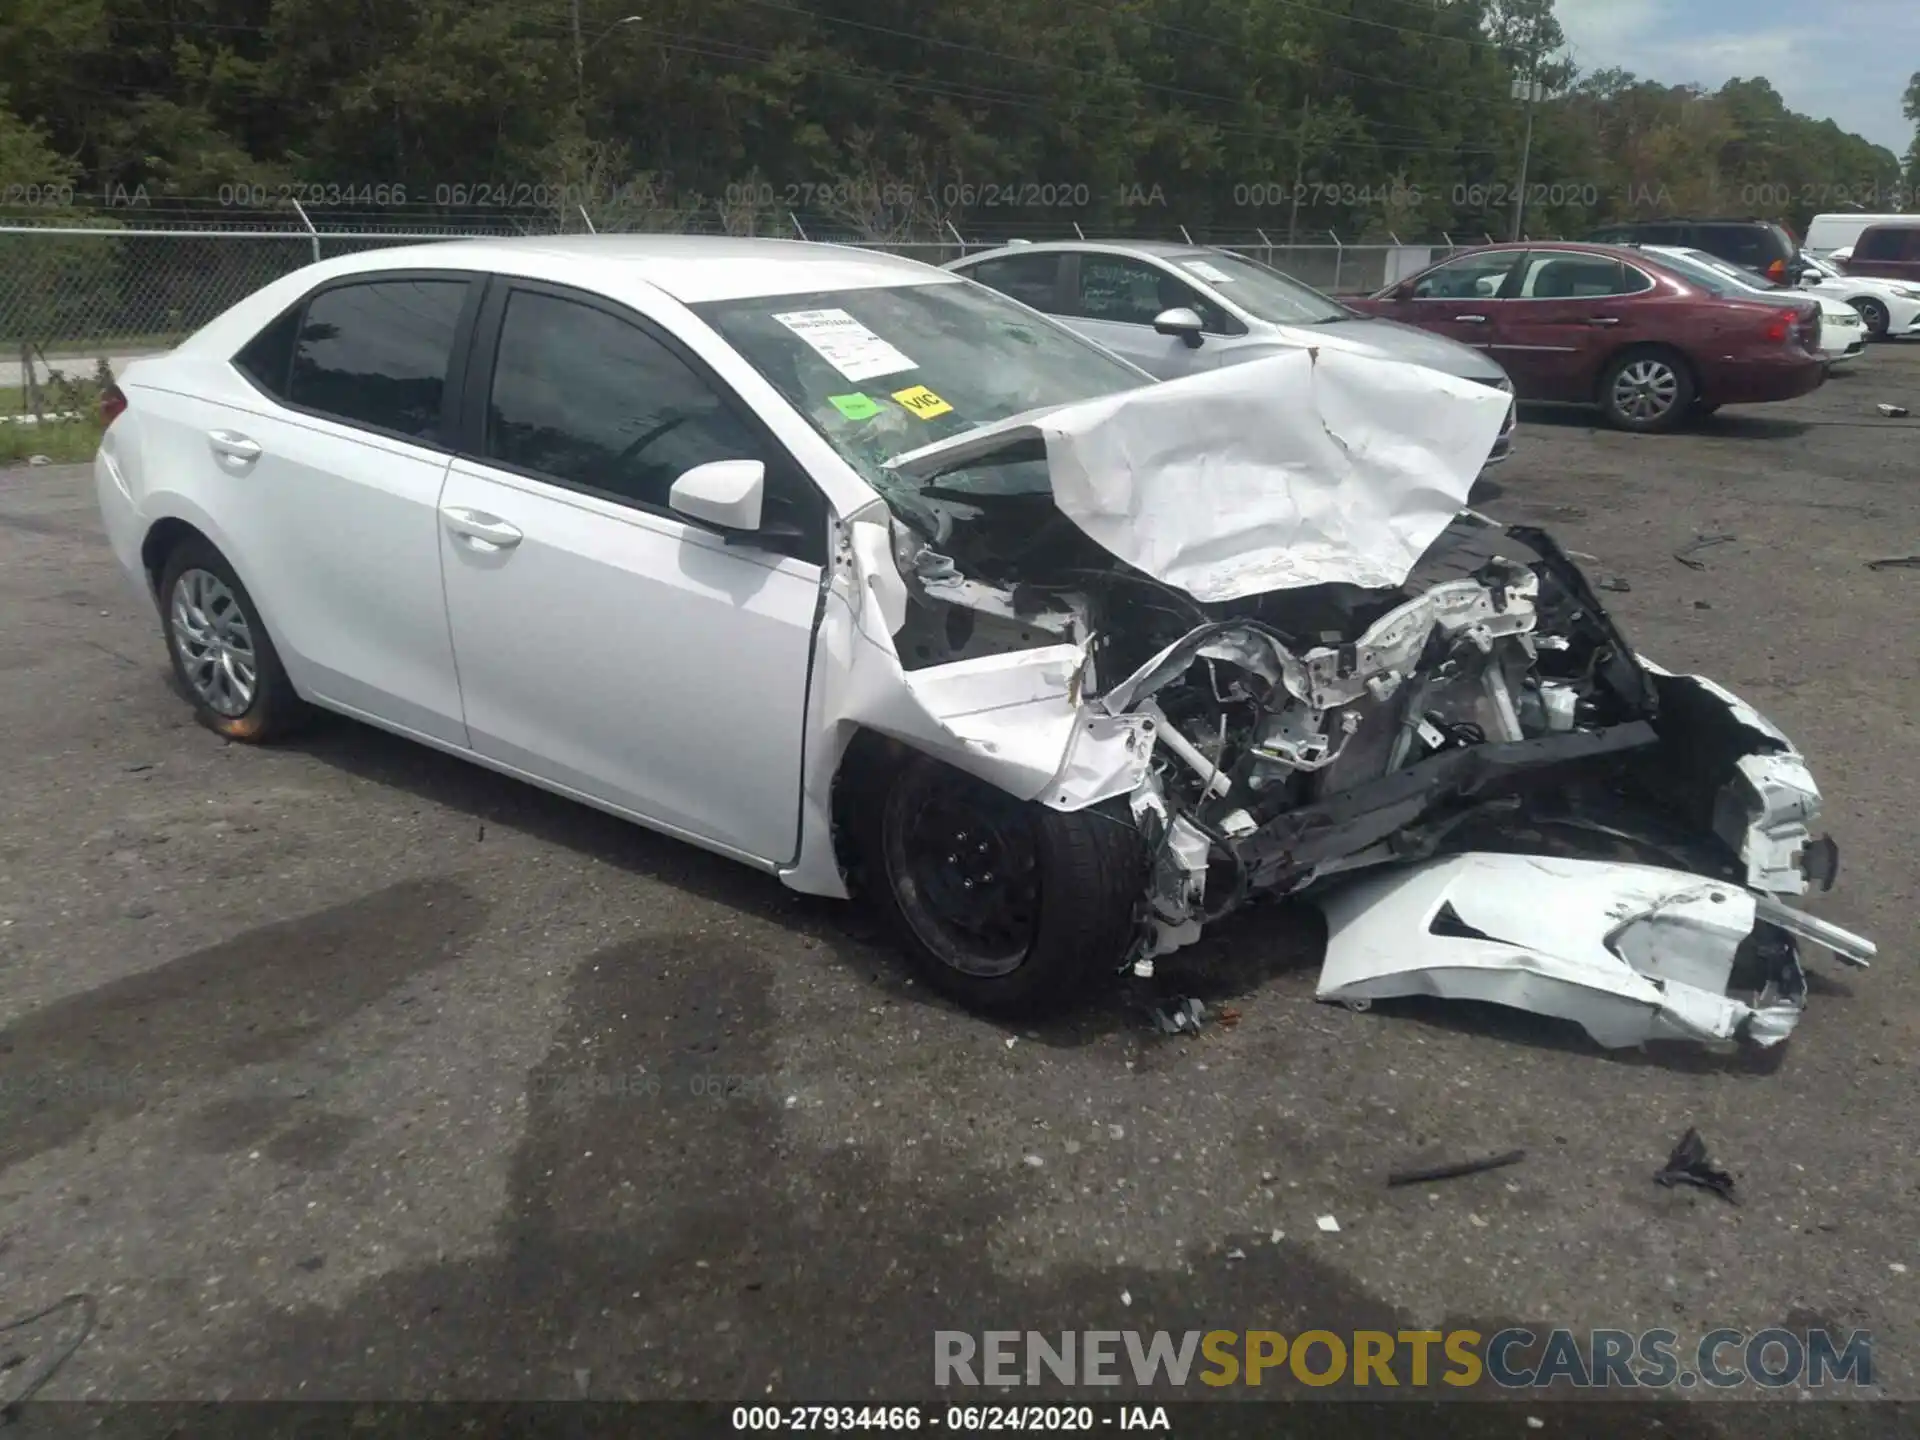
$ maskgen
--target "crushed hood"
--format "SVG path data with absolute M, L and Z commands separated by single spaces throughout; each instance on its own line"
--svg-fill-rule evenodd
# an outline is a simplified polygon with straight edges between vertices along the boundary
M 1415 365 L 1324 349 L 1306 349 L 1075 404 L 1031 412 L 895 458 L 887 467 L 906 478 L 931 478 L 1035 441 L 1044 443 L 1055 507 L 1112 555 L 1206 604 L 1334 582 L 1381 590 L 1399 585 L 1462 507 L 1502 428 L 1511 398 L 1500 390 Z

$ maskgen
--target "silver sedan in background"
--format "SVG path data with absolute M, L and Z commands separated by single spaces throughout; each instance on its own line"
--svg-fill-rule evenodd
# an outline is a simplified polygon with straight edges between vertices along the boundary
M 1169 241 L 1076 241 L 1017 243 L 950 262 L 945 268 L 975 280 L 1047 314 L 1164 380 L 1310 346 L 1330 347 L 1372 357 L 1407 362 L 1512 392 L 1510 376 L 1487 352 L 1398 322 L 1361 314 L 1285 274 L 1237 252 Z M 1488 463 L 1504 460 L 1511 451 L 1515 416 L 1512 410 Z

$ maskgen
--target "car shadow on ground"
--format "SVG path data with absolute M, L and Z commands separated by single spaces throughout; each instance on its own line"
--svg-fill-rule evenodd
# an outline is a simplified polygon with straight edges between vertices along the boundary
M 1675 435 L 1697 435 L 1718 438 L 1758 440 L 1785 440 L 1806 434 L 1815 426 L 1808 421 L 1769 413 L 1766 406 L 1743 406 L 1692 417 L 1676 431 L 1641 438 L 1656 441 Z M 1632 432 L 1614 431 L 1597 411 L 1586 407 L 1529 401 L 1521 406 L 1521 425 L 1556 430 L 1581 430 L 1590 434 L 1616 433 L 1628 438 Z
M 877 993 L 899 1003 L 958 1010 L 921 981 L 868 905 L 800 894 L 785 888 L 776 877 L 442 751 L 337 715 L 321 714 L 308 731 L 285 746 L 361 780 L 407 793 L 474 820 L 476 839 L 490 826 L 523 833 L 735 912 L 774 924 L 830 951 L 844 970 Z M 1004 1029 L 1064 1049 L 1092 1044 L 1117 1032 L 1151 1028 L 1153 1009 L 1191 995 L 1212 1004 L 1252 994 L 1278 975 L 1320 962 L 1324 938 L 1316 910 L 1262 904 L 1235 916 L 1161 968 L 1153 980 L 1105 984 L 1092 978 L 1085 1003 L 1045 1020 L 1004 1020 Z

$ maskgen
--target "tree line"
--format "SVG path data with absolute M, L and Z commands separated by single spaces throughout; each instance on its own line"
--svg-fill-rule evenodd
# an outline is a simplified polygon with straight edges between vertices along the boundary
M 15 220 L 136 211 L 239 223 L 285 220 L 294 203 L 335 228 L 530 215 L 569 224 L 792 234 L 792 228 L 869 238 L 1125 231 L 1369 239 L 1506 235 L 1513 219 L 1528 107 L 1521 95 L 1537 79 L 1525 191 L 1528 231 L 1572 236 L 1599 222 L 1669 213 L 1760 215 L 1797 226 L 1819 210 L 1903 208 L 1920 163 L 1788 108 L 1766 78 L 1735 79 L 1715 92 L 1570 67 L 1550 0 L 979 0 L 939 7 L 899 0 L 9 0 L 0 21 L 0 213 Z M 1920 125 L 1920 73 L 1904 100 Z

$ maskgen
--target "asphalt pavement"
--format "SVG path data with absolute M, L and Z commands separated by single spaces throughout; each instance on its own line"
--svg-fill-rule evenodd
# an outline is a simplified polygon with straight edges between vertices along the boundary
M 61 1398 L 931 1398 L 934 1330 L 1623 1328 L 1870 1329 L 1877 1395 L 1920 1391 L 1920 1147 L 1916 1147 L 1915 808 L 1920 802 L 1920 571 L 1866 563 L 1920 552 L 1919 421 L 1881 419 L 1878 401 L 1920 406 L 1920 349 L 1877 348 L 1861 369 L 1792 404 L 1730 410 L 1677 437 L 1615 435 L 1578 413 L 1532 414 L 1480 503 L 1497 518 L 1542 524 L 1627 588 L 1606 599 L 1652 659 L 1712 675 L 1772 715 L 1809 753 L 1843 857 L 1839 885 L 1813 908 L 1881 944 L 1875 968 L 1849 972 L 1817 952 L 1808 1013 L 1788 1046 L 1764 1059 L 1608 1052 L 1533 1016 L 1428 1003 L 1352 1013 L 1313 1001 L 1322 930 L 1311 909 L 1249 912 L 1162 971 L 1165 986 L 1238 1014 L 1191 1039 L 1160 1036 L 1124 987 L 1050 1028 L 1004 1028 L 934 999 L 845 908 L 451 758 L 341 720 L 283 748 L 229 746 L 195 725 L 169 685 L 157 618 L 112 566 L 84 468 L 0 470 L 0 1321 L 84 1291 L 99 1321 L 44 1393 Z M 1736 1176 L 1740 1205 L 1650 1178 L 1689 1125 Z M 1522 1164 L 1469 1178 L 1389 1190 L 1389 1169 L 1525 1147 Z M 1749 1422 L 1703 1404 L 1661 1433 L 1746 1435 Z M 1689 567 L 1673 554 L 1701 535 L 1731 535 Z

